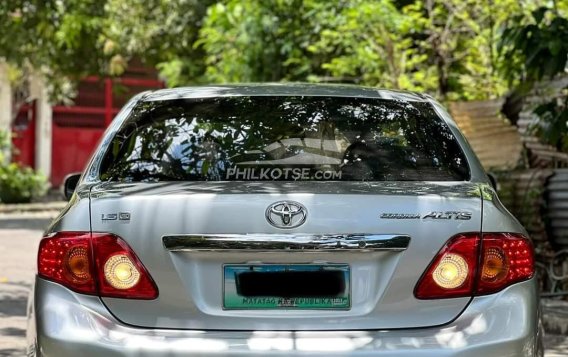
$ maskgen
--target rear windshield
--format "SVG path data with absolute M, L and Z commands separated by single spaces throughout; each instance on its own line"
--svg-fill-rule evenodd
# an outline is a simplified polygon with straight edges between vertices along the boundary
M 117 133 L 104 157 L 101 169 L 101 180 L 106 181 L 146 182 L 163 181 L 387 181 L 461 181 L 469 179 L 469 169 L 461 148 L 445 122 L 439 118 L 429 103 L 363 98 L 289 96 L 243 96 L 142 102 L 136 107 Z

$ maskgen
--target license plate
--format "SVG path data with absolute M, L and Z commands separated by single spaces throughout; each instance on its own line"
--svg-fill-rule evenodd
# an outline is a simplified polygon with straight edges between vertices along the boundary
M 260 264 L 256 265 L 223 265 L 223 305 L 224 309 L 316 309 L 324 309 L 345 310 L 350 308 L 351 304 L 350 294 L 351 290 L 349 265 L 343 264 L 327 264 L 323 265 L 309 264 L 297 265 Z

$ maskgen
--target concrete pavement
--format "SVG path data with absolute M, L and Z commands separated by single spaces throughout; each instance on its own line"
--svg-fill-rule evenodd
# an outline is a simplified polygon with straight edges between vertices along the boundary
M 1 226 L 0 231 L 0 357 L 19 357 L 24 356 L 25 347 L 26 311 L 27 300 L 35 270 L 35 261 L 38 244 L 42 234 L 42 230 L 18 229 L 6 229 Z
M 24 356 L 25 347 L 26 313 L 27 300 L 36 267 L 35 259 L 38 245 L 45 223 L 45 219 L 16 219 L 10 220 L 0 219 L 0 357 L 17 357 Z M 568 336 L 554 335 L 547 334 L 545 338 L 546 357 L 568 357 Z

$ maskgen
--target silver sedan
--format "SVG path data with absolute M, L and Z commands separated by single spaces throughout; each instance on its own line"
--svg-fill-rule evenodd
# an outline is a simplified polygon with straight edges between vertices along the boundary
M 64 186 L 70 204 L 47 230 L 38 250 L 38 272 L 29 306 L 28 355 L 47 356 L 459 356 L 537 356 L 542 353 L 533 248 L 525 230 L 501 204 L 483 168 L 448 113 L 431 97 L 413 93 L 340 85 L 266 84 L 182 88 L 142 93 L 131 100 L 116 117 L 82 175 L 70 175 Z

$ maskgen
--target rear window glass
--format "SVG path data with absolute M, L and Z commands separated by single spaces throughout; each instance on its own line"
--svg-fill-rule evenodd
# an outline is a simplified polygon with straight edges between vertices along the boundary
M 333 181 L 460 181 L 469 179 L 469 169 L 462 150 L 448 127 L 437 115 L 429 103 L 361 98 L 292 96 L 244 96 L 143 102 L 136 107 L 117 133 L 104 157 L 101 168 L 101 180 L 106 181 L 146 182 L 161 181 L 306 181 L 312 180 Z

